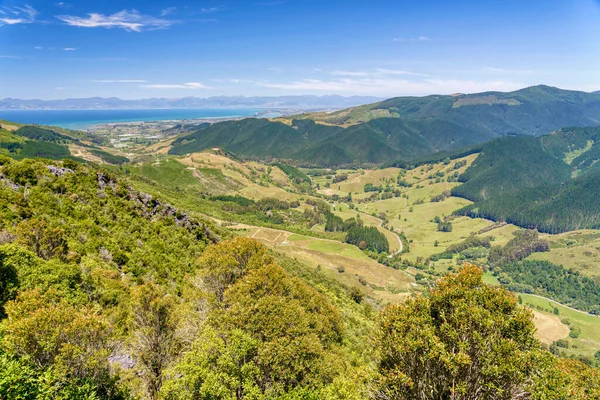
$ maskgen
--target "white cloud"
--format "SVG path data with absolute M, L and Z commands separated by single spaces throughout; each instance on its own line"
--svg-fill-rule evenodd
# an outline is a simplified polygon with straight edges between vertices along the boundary
M 65 51 L 74 51 L 78 50 L 75 48 L 67 47 L 62 49 Z
M 146 80 L 130 79 L 120 79 L 116 80 L 93 80 L 90 82 L 97 83 L 144 83 L 148 82 Z
M 377 69 L 362 71 L 357 71 L 335 70 L 330 72 L 331 75 L 339 76 L 358 77 L 373 77 L 390 76 L 399 75 L 418 76 L 425 77 L 430 76 L 427 74 L 419 73 L 403 70 L 394 70 L 379 68 L 375 68 Z
M 243 79 L 238 79 L 234 78 L 232 79 L 228 79 L 227 81 L 231 83 L 237 84 L 244 83 L 252 83 L 255 81 Z
M 260 86 L 278 89 L 301 91 L 326 92 L 328 93 L 382 95 L 389 96 L 443 94 L 450 94 L 458 92 L 465 93 L 474 93 L 492 90 L 510 91 L 524 87 L 525 85 L 517 83 L 498 80 L 477 81 L 471 80 L 441 79 L 426 79 L 418 81 L 412 81 L 407 79 L 389 78 L 342 78 L 344 79 L 329 80 L 307 79 L 284 83 L 259 82 Z
M 221 8 L 217 7 L 209 7 L 207 8 L 201 8 L 201 12 L 204 13 L 212 13 L 216 12 L 221 11 Z
M 23 58 L 19 56 L 5 55 L 0 55 L 0 58 L 11 59 L 21 59 Z
M 28 5 L 23 6 L 25 7 L 0 7 L 0 15 L 3 15 L 0 18 L 0 26 L 5 25 L 23 24 L 27 24 L 35 22 L 35 18 L 38 14 L 37 10 Z
M 43 47 L 41 46 L 35 46 L 34 49 L 37 50 L 43 50 Z
M 530 74 L 534 72 L 530 70 L 516 70 L 499 68 L 491 67 L 486 67 L 481 69 L 483 70 L 481 71 L 488 72 L 496 73 L 515 74 Z
M 156 84 L 140 85 L 144 88 L 155 89 L 188 89 L 192 90 L 205 89 L 211 88 L 203 84 L 198 82 L 188 82 L 190 83 L 178 84 Z
M 108 29 L 115 28 L 120 28 L 129 31 L 141 32 L 142 30 L 166 28 L 172 25 L 173 21 L 140 14 L 137 10 L 123 10 L 111 15 L 106 15 L 95 13 L 88 14 L 88 17 L 81 17 L 66 15 L 60 15 L 55 17 L 71 26 L 90 28 L 95 28 L 99 27 Z
M 394 38 L 393 41 L 398 42 L 425 42 L 434 40 L 426 36 L 418 36 L 420 37 L 408 38 L 404 38 L 398 37 L 400 38 Z
M 177 10 L 177 7 L 168 7 L 162 10 L 160 15 L 163 16 L 163 17 L 168 15 L 171 14 Z

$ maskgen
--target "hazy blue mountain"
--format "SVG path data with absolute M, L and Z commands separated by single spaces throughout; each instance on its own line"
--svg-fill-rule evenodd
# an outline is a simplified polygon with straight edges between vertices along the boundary
M 0 109 L 8 110 L 29 109 L 33 110 L 48 109 L 64 110 L 69 109 L 108 109 L 145 108 L 149 109 L 156 108 L 264 108 L 302 110 L 325 109 L 336 109 L 350 107 L 381 100 L 381 98 L 370 96 L 356 96 L 346 97 L 334 95 L 322 96 L 298 95 L 300 96 L 278 96 L 256 97 L 232 96 L 221 96 L 205 98 L 194 97 L 174 98 L 154 98 L 135 100 L 124 100 L 116 97 L 106 98 L 96 97 L 53 100 L 42 100 L 36 99 L 26 100 L 7 98 L 0 100 Z

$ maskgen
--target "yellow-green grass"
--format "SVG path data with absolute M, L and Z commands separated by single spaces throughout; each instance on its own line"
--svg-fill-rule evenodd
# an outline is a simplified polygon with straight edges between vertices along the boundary
M 400 244 L 398 240 L 394 234 L 388 230 L 382 227 L 382 223 L 381 219 L 372 216 L 364 213 L 360 213 L 356 210 L 350 209 L 348 205 L 344 204 L 338 204 L 333 212 L 334 214 L 339 216 L 344 220 L 357 217 L 358 214 L 363 221 L 366 226 L 373 226 L 375 227 L 386 236 L 389 244 L 390 253 L 397 252 L 400 248 Z
M 251 162 L 245 163 L 234 160 L 222 155 L 211 152 L 199 152 L 177 160 L 183 164 L 196 169 L 217 169 L 221 171 L 224 176 L 235 182 L 226 193 L 231 194 L 238 194 L 256 200 L 268 197 L 273 197 L 282 200 L 291 201 L 296 200 L 298 195 L 289 192 L 273 184 L 264 182 L 264 186 L 254 182 L 250 178 L 252 175 L 257 176 L 267 172 L 268 166 L 255 162 Z M 274 166 L 271 170 L 271 177 L 275 182 L 279 182 L 283 186 L 289 186 L 290 182 L 280 169 Z
M 363 252 L 355 246 L 335 241 L 321 240 L 316 239 L 305 236 L 295 234 L 288 239 L 291 241 L 307 241 L 307 248 L 311 250 L 353 258 L 359 260 L 369 260 L 369 257 Z
M 588 230 L 581 230 L 555 235 L 542 235 L 550 243 L 550 251 L 543 253 L 535 253 L 529 257 L 529 259 L 549 261 L 580 272 L 585 275 L 600 281 L 600 231 Z
M 369 258 L 356 247 L 336 241 L 316 238 L 265 228 L 249 227 L 243 233 L 264 243 L 276 250 L 295 258 L 314 268 L 320 268 L 325 273 L 336 278 L 344 284 L 357 287 L 370 296 L 382 303 L 396 303 L 402 301 L 412 291 L 414 279 L 407 273 L 384 266 Z
M 349 176 L 347 180 L 339 183 L 340 184 L 333 184 L 332 187 L 338 185 L 342 192 L 355 194 L 364 192 L 364 188 L 365 184 L 370 183 L 374 185 L 379 185 L 383 184 L 387 181 L 391 181 L 396 182 L 396 178 L 401 170 L 398 168 L 385 168 L 387 169 L 368 170 L 359 172 L 355 172 Z
M 483 237 L 493 237 L 493 246 L 503 246 L 507 244 L 511 240 L 515 237 L 514 234 L 515 231 L 523 229 L 511 224 L 507 224 L 496 228 L 494 228 L 488 231 L 478 235 L 478 236 Z M 493 224 L 489 225 L 493 227 Z
M 554 301 L 526 294 L 520 294 L 524 304 L 531 304 L 535 310 L 552 316 L 555 306 L 559 311 L 558 317 L 562 320 L 568 319 L 571 326 L 580 327 L 581 333 L 579 337 L 575 339 L 568 337 L 569 349 L 560 348 L 568 355 L 581 355 L 592 358 L 597 351 L 600 351 L 600 317 L 577 311 L 568 308 Z M 536 306 L 540 306 L 543 310 L 536 310 Z
M 488 271 L 483 274 L 483 280 L 486 284 L 496 286 L 500 286 L 500 283 L 496 276 L 495 276 L 490 272 Z

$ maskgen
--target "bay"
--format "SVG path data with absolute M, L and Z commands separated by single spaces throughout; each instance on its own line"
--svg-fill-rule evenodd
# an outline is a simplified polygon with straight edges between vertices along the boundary
M 265 110 L 255 109 L 104 109 L 100 110 L 0 110 L 0 119 L 19 123 L 57 126 L 70 129 L 87 129 L 95 125 L 116 122 L 159 121 L 168 120 L 184 120 L 210 118 L 220 118 L 251 117 L 260 115 Z

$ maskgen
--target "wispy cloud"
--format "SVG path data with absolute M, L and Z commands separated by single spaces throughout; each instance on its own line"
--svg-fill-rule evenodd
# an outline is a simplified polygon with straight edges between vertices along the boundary
M 76 48 L 66 47 L 67 48 L 63 48 L 63 50 L 68 52 L 72 51 L 76 51 L 77 50 Z
M 110 80 L 104 79 L 106 80 L 93 80 L 90 82 L 97 83 L 144 83 L 148 82 L 146 80 L 134 79 L 120 79 Z
M 273 6 L 282 5 L 288 3 L 285 1 L 269 1 L 267 2 L 260 2 L 255 4 L 255 5 L 260 6 Z
M 0 58 L 11 59 L 21 59 L 23 58 L 19 56 L 7 55 L 0 55 Z
M 335 70 L 330 72 L 331 75 L 339 76 L 358 77 L 373 77 L 392 76 L 399 75 L 416 76 L 427 77 L 430 75 L 426 74 L 403 70 L 394 70 L 379 68 L 374 69 L 362 71 L 357 71 Z
M 433 39 L 426 36 L 418 36 L 420 37 L 406 38 L 401 37 L 395 38 L 394 37 L 393 41 L 398 42 L 425 42 L 432 41 Z
M 168 7 L 164 9 L 163 9 L 160 14 L 163 17 L 173 13 L 177 10 L 177 7 Z
M 471 80 L 441 79 L 427 79 L 416 81 L 407 79 L 389 78 L 344 78 L 332 80 L 306 79 L 283 83 L 261 82 L 257 85 L 269 88 L 309 92 L 321 92 L 341 94 L 360 94 L 394 96 L 407 95 L 449 94 L 458 92 L 467 93 L 473 93 L 492 90 L 510 91 L 523 87 L 523 84 L 498 80 L 475 81 Z
M 39 12 L 29 5 L 26 5 L 22 7 L 0 7 L 0 26 L 4 25 L 27 24 L 35 22 L 35 19 Z
M 530 70 L 517 70 L 500 68 L 490 67 L 481 68 L 483 72 L 499 73 L 510 74 L 530 74 L 534 72 Z
M 211 88 L 199 82 L 188 82 L 190 83 L 178 84 L 155 84 L 139 85 L 144 88 L 155 89 L 188 89 L 190 90 L 207 89 Z
M 37 50 L 43 50 L 43 47 L 41 46 L 35 46 L 34 49 Z
M 86 17 L 82 17 L 67 15 L 60 15 L 55 17 L 71 26 L 90 28 L 119 28 L 128 31 L 140 32 L 146 30 L 165 28 L 172 25 L 173 21 L 140 14 L 137 10 L 123 10 L 111 15 L 106 15 L 95 13 L 91 13 Z
M 223 10 L 222 8 L 218 7 L 208 7 L 204 8 L 200 8 L 202 9 L 200 11 L 203 13 L 213 13 L 218 12 Z

